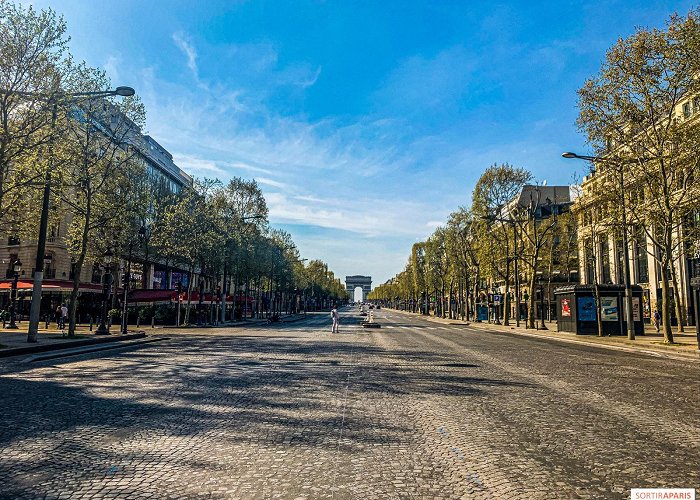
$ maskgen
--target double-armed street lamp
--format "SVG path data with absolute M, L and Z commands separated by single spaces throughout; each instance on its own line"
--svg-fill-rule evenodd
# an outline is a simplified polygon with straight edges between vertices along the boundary
M 18 326 L 16 324 L 16 305 L 18 289 L 18 280 L 22 265 L 21 261 L 18 259 L 14 261 L 12 266 L 13 270 L 13 280 L 11 288 L 10 305 L 10 324 L 5 328 L 12 329 L 18 329 Z
M 629 340 L 635 340 L 635 327 L 633 317 L 633 301 L 631 287 L 631 277 L 629 261 L 626 208 L 624 200 L 624 173 L 621 167 L 621 162 L 611 159 L 595 156 L 579 155 L 572 152 L 565 152 L 561 156 L 568 159 L 578 159 L 591 162 L 595 167 L 595 163 L 605 163 L 612 164 L 618 167 L 618 179 L 620 190 L 620 198 L 622 222 L 623 269 L 623 273 L 625 293 L 625 320 L 627 324 L 627 336 Z M 624 330 L 621 325 L 621 333 L 624 334 Z
M 109 335 L 110 333 L 107 324 L 107 305 L 111 289 L 112 280 L 111 267 L 114 255 L 110 248 L 103 255 L 104 270 L 103 275 L 103 292 L 101 313 L 100 324 L 95 333 L 97 335 Z
M 51 178 L 54 160 L 53 147 L 55 136 L 58 107 L 60 103 L 70 103 L 73 99 L 82 97 L 92 99 L 114 96 L 129 97 L 135 94 L 134 88 L 124 86 L 119 86 L 112 90 L 81 92 L 65 92 L 61 91 L 46 93 L 41 93 L 14 91 L 7 91 L 0 89 L 0 95 L 11 95 L 15 94 L 36 101 L 46 101 L 52 112 L 47 146 L 49 163 L 45 175 L 41 214 L 37 244 L 37 248 L 31 304 L 27 342 L 33 343 L 37 341 L 38 328 L 40 320 L 41 298 L 43 275 L 43 268 L 48 226 L 51 185 Z

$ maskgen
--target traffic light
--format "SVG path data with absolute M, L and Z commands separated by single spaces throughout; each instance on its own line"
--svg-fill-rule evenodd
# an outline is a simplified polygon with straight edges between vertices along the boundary
M 124 272 L 122 275 L 121 280 L 121 284 L 123 288 L 127 288 L 129 286 L 130 278 L 130 273 L 128 272 Z

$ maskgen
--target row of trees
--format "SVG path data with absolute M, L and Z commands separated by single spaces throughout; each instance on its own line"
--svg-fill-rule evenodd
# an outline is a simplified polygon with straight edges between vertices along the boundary
M 528 322 L 533 327 L 535 283 L 539 279 L 554 280 L 553 273 L 576 269 L 577 238 L 582 238 L 587 267 L 593 269 L 593 282 L 600 282 L 596 262 L 609 258 L 608 241 L 627 242 L 658 267 L 661 292 L 659 303 L 666 342 L 672 342 L 671 308 L 674 303 L 681 332 L 688 311 L 678 273 L 687 258 L 700 259 L 700 80 L 700 9 L 693 9 L 686 16 L 672 15 L 665 29 L 638 29 L 631 37 L 619 40 L 608 52 L 599 74 L 586 81 L 579 91 L 579 115 L 577 123 L 593 150 L 590 175 L 583 181 L 581 194 L 573 208 L 574 215 L 533 216 L 540 202 L 528 208 L 527 203 L 505 209 L 532 178 L 529 172 L 506 165 L 490 167 L 479 180 L 474 190 L 472 206 L 455 212 L 426 242 L 415 244 L 405 270 L 373 293 L 374 298 L 419 304 L 427 311 L 428 297 L 434 302 L 437 314 L 452 314 L 452 303 L 465 315 L 471 299 L 472 306 L 487 282 L 503 284 L 509 289 L 515 278 L 515 266 L 519 264 L 528 297 Z M 512 296 L 505 294 L 505 322 Z M 648 285 L 656 296 L 656 282 Z M 460 300 L 454 300 L 454 287 Z
M 288 234 L 268 227 L 266 202 L 256 182 L 235 178 L 225 185 L 215 180 L 198 180 L 180 190 L 146 162 L 143 151 L 148 147 L 141 132 L 145 122 L 145 108 L 137 96 L 90 95 L 112 87 L 105 71 L 74 60 L 70 53 L 66 22 L 51 9 L 38 11 L 6 0 L 0 0 L 0 233 L 26 241 L 36 239 L 44 186 L 50 187 L 50 233 L 65 244 L 71 257 L 73 286 L 70 298 L 70 335 L 74 334 L 78 293 L 83 269 L 98 261 L 109 251 L 124 257 L 131 255 L 147 264 L 155 261 L 186 269 L 191 279 L 196 273 L 208 277 L 208 283 L 218 283 L 222 294 L 236 284 L 274 297 L 295 289 L 308 289 L 314 297 L 340 299 L 346 291 L 321 261 L 304 266 Z
M 665 29 L 639 29 L 629 38 L 619 40 L 608 52 L 599 73 L 585 82 L 579 93 L 579 114 L 578 125 L 595 152 L 589 193 L 586 193 L 580 209 L 591 213 L 585 219 L 588 252 L 591 256 L 600 251 L 599 240 L 607 234 L 613 234 L 616 239 L 640 242 L 659 270 L 661 296 L 659 303 L 666 342 L 672 342 L 671 309 L 674 304 L 680 332 L 688 314 L 678 270 L 685 259 L 700 255 L 700 219 L 700 78 L 700 9 L 693 9 L 685 16 L 672 14 Z
M 451 214 L 446 224 L 437 228 L 426 241 L 414 244 L 405 269 L 391 280 L 375 289 L 369 298 L 406 307 L 414 312 L 433 313 L 442 317 L 478 319 L 478 305 L 486 304 L 488 295 L 498 286 L 503 292 L 504 306 L 495 311 L 506 325 L 523 315 L 532 328 L 535 324 L 537 287 L 568 276 L 576 267 L 576 235 L 571 214 L 563 209 L 568 199 L 545 199 L 543 186 L 530 185 L 533 176 L 527 170 L 507 164 L 490 166 L 479 179 L 473 193 L 471 206 L 462 208 Z M 521 306 L 515 306 L 515 298 L 521 298 Z

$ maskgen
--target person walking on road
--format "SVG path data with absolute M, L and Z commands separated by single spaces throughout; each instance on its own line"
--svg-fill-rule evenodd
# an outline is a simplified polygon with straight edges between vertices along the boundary
M 333 321 L 332 328 L 332 332 L 330 333 L 338 333 L 339 323 L 339 316 L 336 305 L 334 305 L 332 310 L 331 313 L 332 323 Z

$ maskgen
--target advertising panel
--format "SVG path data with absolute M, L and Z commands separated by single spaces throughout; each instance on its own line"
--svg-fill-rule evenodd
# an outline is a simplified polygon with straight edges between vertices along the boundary
M 562 317 L 569 317 L 571 316 L 571 312 L 570 308 L 569 299 L 562 299 L 561 302 L 561 313 Z
M 618 304 L 617 297 L 601 297 L 601 317 L 602 321 L 619 321 Z
M 633 297 L 632 299 L 633 313 L 633 321 L 641 321 L 641 316 L 640 299 L 637 297 Z
M 578 321 L 595 321 L 597 320 L 595 297 L 577 297 L 577 305 Z

